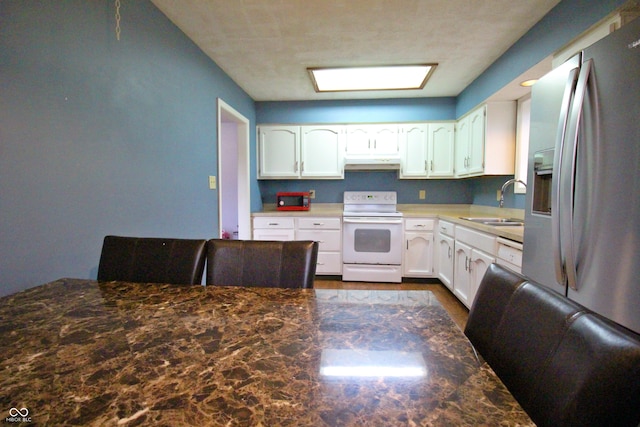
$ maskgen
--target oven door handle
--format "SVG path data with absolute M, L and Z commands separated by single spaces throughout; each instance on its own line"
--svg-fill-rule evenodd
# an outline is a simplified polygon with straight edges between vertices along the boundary
M 382 218 L 350 218 L 346 217 L 342 219 L 344 223 L 359 224 L 402 224 L 402 219 Z

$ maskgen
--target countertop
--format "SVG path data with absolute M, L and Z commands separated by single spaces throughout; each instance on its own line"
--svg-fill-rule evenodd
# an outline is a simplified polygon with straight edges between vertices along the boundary
M 397 204 L 398 211 L 402 212 L 405 218 L 418 217 L 434 217 L 511 240 L 522 243 L 524 226 L 489 226 L 462 219 L 459 217 L 495 217 L 524 219 L 524 210 L 520 209 L 500 208 L 476 205 L 454 204 L 445 205 L 435 204 Z M 343 211 L 343 203 L 312 203 L 309 211 L 278 211 L 274 205 L 265 205 L 263 211 L 252 213 L 253 216 L 272 216 L 276 215 L 300 217 L 306 217 L 341 216 Z
M 284 289 L 170 285 L 63 279 L 0 299 L 0 400 L 6 415 L 27 411 L 32 424 L 64 425 L 325 426 L 422 426 L 534 425 L 488 365 L 474 355 L 471 345 L 430 291 L 360 291 L 329 289 Z

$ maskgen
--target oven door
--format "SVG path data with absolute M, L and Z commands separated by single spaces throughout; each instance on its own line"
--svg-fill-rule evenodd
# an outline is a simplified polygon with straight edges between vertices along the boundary
M 360 217 L 343 217 L 343 263 L 348 264 L 370 264 L 393 265 L 401 265 L 402 257 L 402 218 Z

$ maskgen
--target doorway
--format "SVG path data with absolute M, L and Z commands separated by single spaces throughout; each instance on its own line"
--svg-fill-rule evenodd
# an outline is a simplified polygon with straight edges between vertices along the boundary
M 249 163 L 250 165 L 249 147 L 250 143 L 249 120 L 226 103 L 222 99 L 218 98 L 217 118 L 218 122 L 218 199 L 219 225 L 218 236 L 222 238 L 239 239 L 247 240 L 251 238 Z

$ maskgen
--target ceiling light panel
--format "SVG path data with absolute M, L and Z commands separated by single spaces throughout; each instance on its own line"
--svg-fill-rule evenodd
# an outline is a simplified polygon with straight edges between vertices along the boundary
M 435 68 L 437 64 L 419 64 L 416 65 L 361 67 L 313 68 L 308 68 L 316 92 L 359 91 L 388 90 L 413 90 L 422 89 Z

